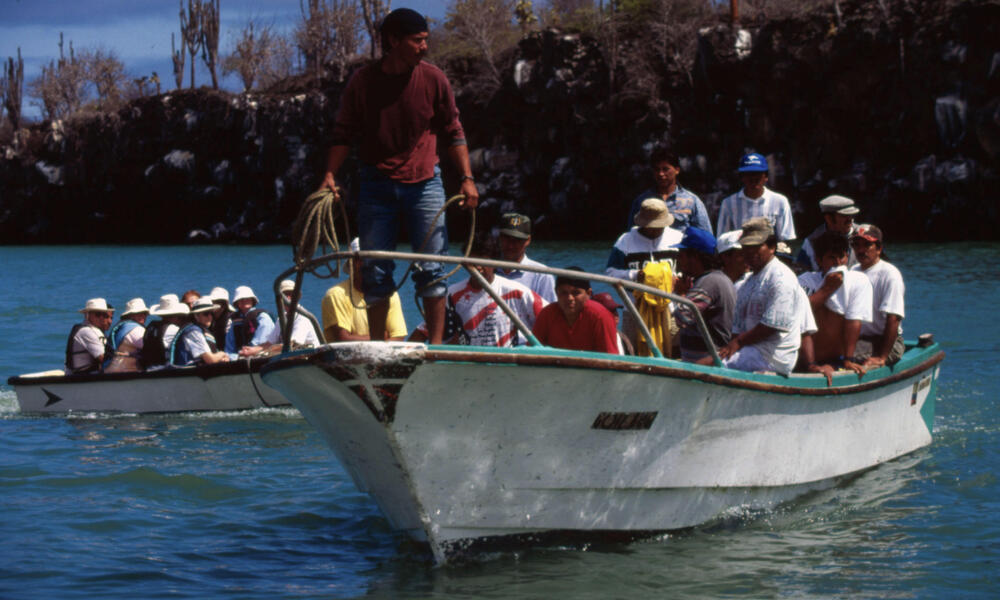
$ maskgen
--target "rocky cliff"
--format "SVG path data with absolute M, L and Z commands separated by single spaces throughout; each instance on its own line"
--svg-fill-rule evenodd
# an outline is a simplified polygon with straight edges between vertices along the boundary
M 860 220 L 881 223 L 892 240 L 998 239 L 1000 202 L 1000 3 L 980 0 L 943 12 L 933 3 L 901 1 L 842 3 L 842 13 L 771 22 L 752 32 L 721 26 L 701 31 L 697 59 L 689 72 L 664 74 L 657 95 L 631 93 L 629 81 L 607 67 L 607 50 L 585 35 L 549 30 L 533 34 L 521 41 L 501 88 L 485 102 L 454 80 L 483 199 L 480 222 L 490 224 L 500 212 L 516 208 L 536 218 L 540 237 L 609 239 L 623 230 L 628 202 L 649 183 L 644 158 L 654 143 L 671 143 L 682 157 L 682 184 L 700 194 L 713 214 L 724 196 L 739 187 L 733 171 L 740 154 L 751 149 L 769 155 L 772 187 L 791 197 L 801 236 L 818 223 L 817 200 L 834 191 L 854 197 L 864 209 Z M 266 242 L 286 239 L 300 201 L 317 185 L 341 86 L 241 95 L 197 90 L 140 99 L 115 114 L 92 114 L 20 130 L 0 148 L 0 243 L 241 241 Z M 458 188 L 446 171 L 446 187 Z

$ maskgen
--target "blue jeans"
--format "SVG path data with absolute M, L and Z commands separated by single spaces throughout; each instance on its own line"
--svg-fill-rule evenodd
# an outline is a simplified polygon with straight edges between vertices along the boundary
M 360 171 L 360 188 L 358 205 L 359 241 L 361 250 L 395 250 L 399 231 L 400 217 L 405 218 L 413 251 L 428 254 L 448 255 L 447 233 L 443 213 L 435 224 L 434 219 L 446 200 L 439 167 L 435 166 L 434 175 L 425 181 L 407 184 L 394 181 L 370 165 L 362 165 Z M 365 260 L 362 269 L 362 282 L 366 302 L 371 303 L 388 297 L 396 290 L 393 276 L 394 262 L 390 260 Z M 446 294 L 447 282 L 443 280 L 428 287 L 430 282 L 444 275 L 444 266 L 437 262 L 418 262 L 412 274 L 415 286 L 421 297 L 440 297 Z M 434 228 L 425 246 L 420 248 L 432 224 Z

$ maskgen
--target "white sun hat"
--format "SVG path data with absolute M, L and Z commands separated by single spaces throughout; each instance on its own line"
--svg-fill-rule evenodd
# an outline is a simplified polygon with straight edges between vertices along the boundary
M 157 316 L 180 315 L 190 314 L 189 306 L 181 302 L 176 294 L 168 294 L 161 296 L 159 303 L 154 305 L 150 308 L 150 314 Z
M 209 295 L 212 301 L 224 300 L 227 304 L 229 301 L 229 295 L 228 291 L 224 288 L 220 287 L 214 287 L 211 291 Z
M 241 300 L 246 299 L 252 299 L 255 304 L 259 303 L 258 299 L 251 288 L 248 286 L 238 286 L 235 290 L 233 299 L 231 303 L 235 304 Z
M 120 315 L 123 317 L 134 314 L 150 313 L 150 311 L 145 304 L 143 298 L 133 298 L 126 303 L 124 312 Z
M 210 296 L 204 296 L 195 300 L 194 304 L 190 307 L 190 313 L 195 314 L 217 310 L 218 306 L 213 301 Z
M 93 298 L 86 301 L 84 308 L 79 310 L 80 313 L 95 312 L 114 312 L 114 306 L 109 306 L 104 298 Z

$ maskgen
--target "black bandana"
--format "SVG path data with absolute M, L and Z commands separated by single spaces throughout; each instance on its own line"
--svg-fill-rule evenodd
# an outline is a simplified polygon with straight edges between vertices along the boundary
M 429 31 L 428 23 L 422 15 L 412 9 L 404 8 L 399 8 L 390 12 L 383 20 L 380 30 L 383 35 L 387 34 L 397 38 Z

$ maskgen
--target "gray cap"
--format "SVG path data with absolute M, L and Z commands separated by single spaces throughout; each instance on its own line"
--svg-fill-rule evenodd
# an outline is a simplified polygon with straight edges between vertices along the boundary
M 820 208 L 822 213 L 835 213 L 843 215 L 852 216 L 857 214 L 861 211 L 857 207 L 852 199 L 839 195 L 831 195 L 820 201 Z

